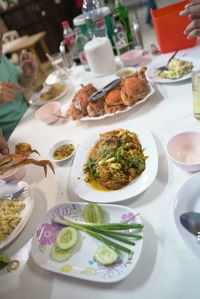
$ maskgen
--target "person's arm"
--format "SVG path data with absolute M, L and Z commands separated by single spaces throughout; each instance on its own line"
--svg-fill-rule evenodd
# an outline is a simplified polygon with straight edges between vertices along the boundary
M 35 58 L 31 53 L 26 51 L 27 50 L 22 50 L 20 57 L 20 63 L 21 71 L 22 71 L 19 77 L 19 83 L 23 86 L 25 87 L 29 85 L 34 77 L 35 74 L 37 70 L 37 65 L 35 59 Z
M 9 150 L 8 145 L 3 136 L 2 131 L 0 128 L 0 154 L 6 155 L 9 154 Z
M 179 15 L 182 16 L 189 16 L 190 20 L 191 18 L 191 23 L 185 28 L 184 33 L 185 34 L 187 35 L 187 39 L 190 39 L 196 37 L 200 37 L 200 0 L 193 0 L 188 4 L 186 5 L 183 11 L 181 11 Z

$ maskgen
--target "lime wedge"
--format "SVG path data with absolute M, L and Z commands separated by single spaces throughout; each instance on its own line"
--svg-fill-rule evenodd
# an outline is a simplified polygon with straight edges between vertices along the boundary
M 118 254 L 116 251 L 105 245 L 99 247 L 96 251 L 94 255 L 94 259 L 99 263 L 103 265 L 109 265 L 114 263 L 117 259 L 119 255 Z
M 103 212 L 102 207 L 95 203 L 90 203 L 86 205 L 83 211 L 83 217 L 86 222 L 91 223 L 101 223 L 103 220 Z
M 10 259 L 6 254 L 0 253 L 0 270 L 7 266 L 9 264 L 10 260 Z
M 68 249 L 72 247 L 76 244 L 77 240 L 77 230 L 73 228 L 69 227 L 65 227 L 59 232 L 56 238 L 56 244 L 59 248 L 64 250 Z

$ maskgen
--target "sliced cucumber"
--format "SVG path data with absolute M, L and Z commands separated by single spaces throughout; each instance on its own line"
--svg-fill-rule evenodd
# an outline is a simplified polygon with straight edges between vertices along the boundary
M 74 246 L 77 241 L 77 230 L 73 228 L 69 227 L 65 227 L 59 232 L 56 238 L 56 245 L 60 248 L 65 250 L 70 248 Z
M 103 265 L 109 265 L 113 263 L 117 260 L 118 256 L 119 256 L 117 252 L 109 247 L 105 245 L 104 245 L 100 247 L 96 250 L 96 251 L 94 255 L 94 259 L 99 263 Z
M 90 203 L 86 205 L 83 212 L 83 217 L 86 222 L 91 223 L 101 223 L 103 219 L 103 212 L 102 207 L 95 203 Z
M 70 248 L 66 250 L 64 250 L 59 247 L 54 243 L 51 248 L 50 254 L 53 260 L 54 259 L 56 261 L 61 262 L 66 260 L 70 258 L 72 254 L 73 248 Z

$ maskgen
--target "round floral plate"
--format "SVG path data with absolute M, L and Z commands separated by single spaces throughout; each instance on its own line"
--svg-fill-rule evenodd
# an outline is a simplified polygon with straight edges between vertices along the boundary
M 41 224 L 37 229 L 32 242 L 32 247 L 31 254 L 36 264 L 47 270 L 65 275 L 87 280 L 99 282 L 110 283 L 124 279 L 134 268 L 140 256 L 143 242 L 142 239 L 135 241 L 135 247 L 127 244 L 125 246 L 133 250 L 133 254 L 129 255 L 127 253 L 121 252 L 120 256 L 116 262 L 108 266 L 104 266 L 97 263 L 93 258 L 94 254 L 98 247 L 102 245 L 100 241 L 91 237 L 84 232 L 78 231 L 78 241 L 75 246 L 71 257 L 67 260 L 63 262 L 57 262 L 52 259 L 50 255 L 50 250 L 56 239 L 57 234 L 64 227 L 52 221 L 55 218 L 60 218 L 67 216 L 79 221 L 83 221 L 82 212 L 87 203 L 64 203 L 56 206 L 47 212 Z M 133 210 L 127 207 L 118 205 L 106 205 L 102 204 L 101 206 L 104 212 L 104 222 L 108 223 L 111 222 L 122 222 L 137 214 Z M 130 223 L 141 223 L 140 217 L 137 215 Z

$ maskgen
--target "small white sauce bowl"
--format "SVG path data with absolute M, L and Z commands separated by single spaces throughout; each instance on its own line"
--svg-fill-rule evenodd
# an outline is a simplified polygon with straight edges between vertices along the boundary
M 175 164 L 176 165 L 182 169 L 189 172 L 193 172 L 200 171 L 200 132 L 194 131 L 191 131 L 187 132 L 183 132 L 179 134 L 176 135 L 170 139 L 167 145 L 167 151 L 170 158 Z
M 54 145 L 53 146 L 50 150 L 49 153 L 50 159 L 55 162 L 61 162 L 65 161 L 69 159 L 75 154 L 77 147 L 77 146 L 73 140 L 69 139 L 66 139 L 58 142 Z M 74 151 L 67 157 L 61 160 L 54 159 L 53 156 L 53 155 L 55 151 L 59 146 L 63 145 L 65 144 L 72 144 L 74 147 Z
M 20 168 L 11 169 L 13 170 L 8 170 L 8 171 L 3 174 L 5 175 L 0 175 L 0 180 L 3 180 L 7 182 L 16 181 L 17 181 L 21 180 L 24 176 L 26 172 L 26 171 L 25 167 L 18 167 Z
M 35 117 L 41 121 L 45 122 L 47 124 L 51 124 L 55 122 L 59 119 L 59 115 L 61 114 L 61 106 L 60 102 L 50 102 L 40 107 L 35 113 Z
M 120 55 L 120 58 L 123 63 L 124 66 L 135 66 L 139 64 L 141 60 L 143 54 L 143 50 L 130 50 L 130 51 L 123 53 L 125 54 Z

